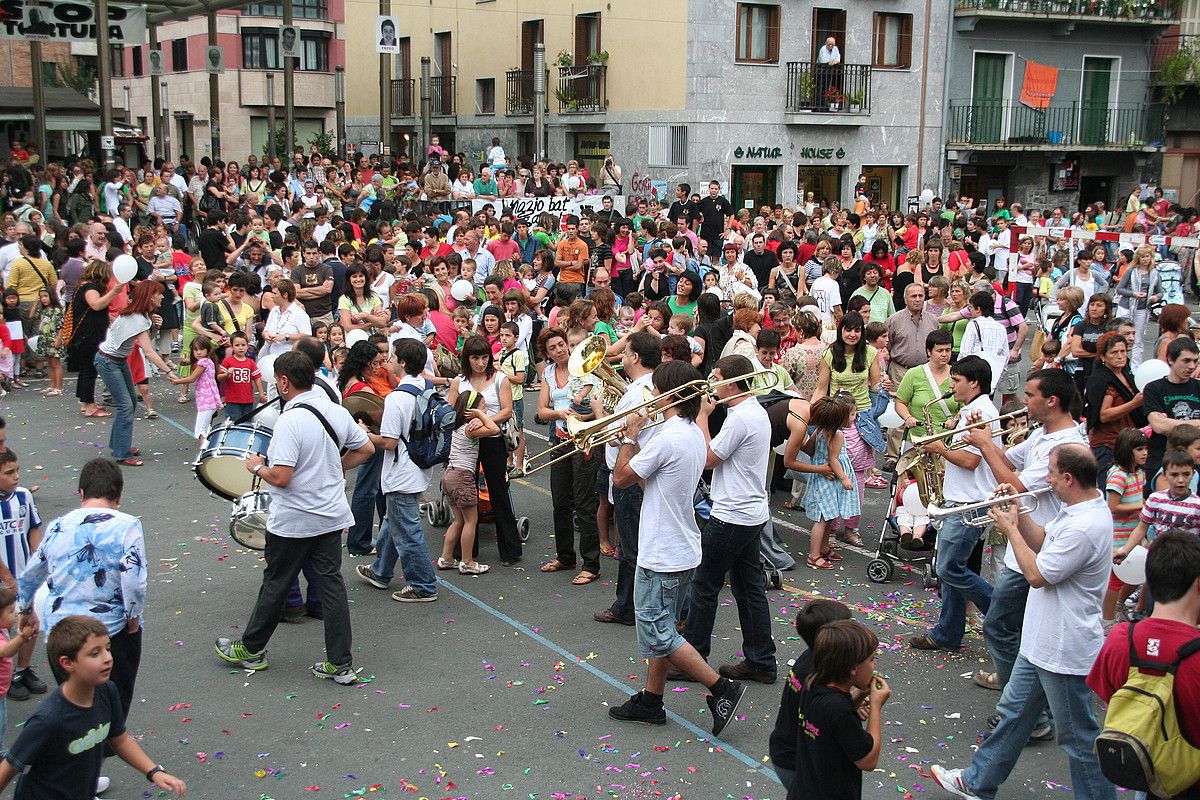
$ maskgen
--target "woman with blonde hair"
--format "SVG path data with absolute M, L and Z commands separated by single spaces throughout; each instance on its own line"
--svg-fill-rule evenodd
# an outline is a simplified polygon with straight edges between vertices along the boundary
M 1143 360 L 1143 344 L 1145 331 L 1150 312 L 1150 306 L 1161 299 L 1162 288 L 1159 274 L 1155 262 L 1155 251 L 1151 245 L 1143 245 L 1135 251 L 1131 264 L 1118 281 L 1115 292 L 1122 315 L 1131 317 L 1134 325 L 1135 333 L 1134 344 L 1129 358 L 1130 368 L 1136 370 Z

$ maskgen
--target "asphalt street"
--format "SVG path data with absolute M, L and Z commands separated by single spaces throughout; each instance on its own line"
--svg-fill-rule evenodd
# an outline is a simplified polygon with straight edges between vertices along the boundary
M 152 384 L 161 418 L 136 421 L 135 438 L 147 466 L 127 469 L 123 509 L 143 519 L 150 569 L 144 653 L 129 725 L 150 756 L 187 781 L 191 797 L 225 800 L 379 797 L 559 800 L 570 798 L 737 798 L 782 800 L 784 793 L 768 763 L 768 742 L 783 685 L 751 685 L 737 718 L 716 741 L 700 686 L 672 683 L 665 728 L 622 724 L 608 718 L 607 709 L 641 687 L 647 667 L 638 659 L 633 628 L 595 623 L 591 614 L 612 602 L 617 562 L 605 558 L 600 581 L 584 587 L 571 586 L 572 571 L 544 575 L 536 568 L 553 554 L 551 504 L 546 473 L 515 483 L 514 504 L 532 523 L 524 560 L 516 569 L 499 566 L 491 526 L 483 525 L 481 559 L 495 565 L 487 576 L 445 578 L 436 604 L 402 605 L 356 578 L 354 557 L 342 564 L 350 592 L 355 661 L 364 682 L 348 689 L 310 676 L 308 666 L 324 657 L 322 626 L 316 619 L 280 627 L 269 646 L 270 668 L 257 674 L 228 668 L 212 652 L 216 636 L 238 637 L 258 592 L 262 560 L 227 536 L 231 504 L 206 492 L 193 475 L 192 407 L 175 404 L 173 389 L 158 379 Z M 970 632 L 961 654 L 913 652 L 905 641 L 937 619 L 938 599 L 923 587 L 919 572 L 901 571 L 886 585 L 866 579 L 867 553 L 844 550 L 846 557 L 833 572 L 799 568 L 785 574 L 785 589 L 769 592 L 781 674 L 803 647 L 792 628 L 795 609 L 814 596 L 840 599 L 877 632 L 884 646 L 879 663 L 895 692 L 885 710 L 885 741 L 879 769 L 863 778 L 868 798 L 945 797 L 928 773 L 931 762 L 965 767 L 999 695 L 974 686 L 969 675 L 989 662 L 977 629 Z M 9 427 L 8 443 L 20 456 L 23 484 L 33 489 L 44 521 L 74 508 L 77 470 L 89 458 L 104 454 L 109 422 L 79 416 L 68 377 L 68 398 L 44 400 L 30 389 L 7 395 L 0 404 Z M 1070 774 L 1062 752 L 1052 743 L 1028 747 L 1000 797 L 1056 797 L 1070 791 Z M 737 660 L 741 642 L 735 608 L 726 589 L 714 632 L 713 665 Z M 772 502 L 777 526 L 803 566 L 809 523 L 801 512 L 784 510 L 781 492 Z M 107 798 L 150 798 L 144 778 L 124 765 L 112 764 Z M 863 536 L 874 549 L 888 492 L 868 489 Z M 37 707 L 35 700 L 8 704 L 14 726 Z M 427 529 L 431 553 L 440 549 L 441 529 Z M 39 649 L 34 662 L 48 679 L 44 651 Z

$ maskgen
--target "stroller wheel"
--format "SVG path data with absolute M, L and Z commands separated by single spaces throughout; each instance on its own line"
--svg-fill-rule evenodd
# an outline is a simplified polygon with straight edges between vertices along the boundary
M 520 540 L 523 544 L 528 542 L 530 530 L 530 522 L 528 517 L 519 517 L 517 520 L 518 531 Z
M 781 589 L 783 582 L 782 572 L 778 569 L 773 567 L 764 567 L 764 576 L 766 588 L 771 589 Z
M 426 521 L 431 527 L 439 525 L 440 513 L 440 504 L 435 502 L 423 505 L 422 511 Z
M 444 526 L 448 525 L 452 519 L 452 509 L 447 499 L 443 498 L 439 505 L 439 525 Z
M 939 581 L 935 574 L 931 565 L 926 564 L 923 573 L 923 587 L 926 589 L 935 589 L 939 586 Z
M 878 583 L 883 583 L 889 581 L 892 577 L 894 568 L 892 564 L 889 560 L 881 558 L 875 558 L 870 561 L 867 567 L 867 577 L 872 581 Z

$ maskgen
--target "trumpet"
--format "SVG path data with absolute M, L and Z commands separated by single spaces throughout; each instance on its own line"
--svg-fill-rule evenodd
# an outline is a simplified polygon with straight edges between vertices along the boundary
M 910 442 L 914 448 L 919 448 L 924 445 L 950 438 L 960 433 L 995 423 L 999 423 L 1001 427 L 1009 420 L 1016 419 L 1027 415 L 1027 409 L 1022 409 L 991 419 L 982 419 L 964 426 L 921 437 L 913 437 Z M 947 445 L 947 450 L 956 450 L 969 446 L 964 439 Z
M 993 522 L 987 512 L 994 506 L 1010 504 L 1017 501 L 1019 514 L 1033 513 L 1040 506 L 1040 497 L 1053 490 L 1049 486 L 1034 490 L 1012 494 L 994 494 L 986 500 L 954 507 L 944 508 L 930 505 L 928 512 L 931 521 L 941 520 L 954 515 L 962 515 L 964 524 L 971 527 L 986 527 Z
M 654 418 L 641 429 L 645 430 L 664 423 L 663 412 L 697 397 L 714 393 L 718 387 L 740 383 L 753 384 L 756 380 L 765 379 L 764 384 L 740 392 L 717 402 L 728 402 L 778 387 L 779 377 L 776 371 L 763 369 L 735 377 L 715 381 L 706 379 L 690 381 L 665 394 L 649 397 L 625 410 L 589 421 L 570 418 L 566 421 L 568 438 L 527 459 L 525 472 L 527 476 L 568 458 L 579 452 L 587 452 L 595 447 L 612 443 L 624 435 L 624 420 L 628 415 L 638 413 Z

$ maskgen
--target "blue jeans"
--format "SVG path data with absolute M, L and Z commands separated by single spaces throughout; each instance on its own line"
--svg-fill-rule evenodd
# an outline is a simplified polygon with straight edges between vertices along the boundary
M 1085 676 L 1057 674 L 1033 665 L 1022 656 L 1018 656 L 997 708 L 1001 717 L 1001 722 L 975 753 L 971 765 L 962 776 L 965 783 L 981 800 L 991 800 L 1009 775 L 1048 704 L 1057 722 L 1057 742 L 1069 758 L 1074 797 L 1084 800 L 1115 800 L 1115 788 L 1102 774 L 1093 746 L 1100 729 L 1093 710 L 1094 696 L 1085 683 Z
M 255 407 L 253 403 L 235 403 L 227 402 L 224 409 L 225 414 L 227 419 L 230 423 L 234 423 L 243 416 L 253 410 Z
M 129 366 L 126 360 L 116 360 L 97 352 L 94 358 L 94 364 L 97 372 L 111 396 L 115 407 L 110 429 L 109 446 L 113 458 L 119 461 L 131 457 L 130 451 L 132 444 L 134 410 L 137 396 Z
M 424 595 L 433 595 L 437 593 L 436 578 L 420 519 L 420 493 L 393 492 L 386 494 L 386 515 L 383 520 L 376 543 L 377 555 L 371 569 L 374 574 L 386 582 L 391 580 L 395 573 L 396 564 L 399 560 L 404 577 L 413 589 Z
M 930 633 L 932 639 L 943 646 L 955 650 L 960 649 L 965 631 L 967 602 L 973 602 L 982 613 L 988 614 L 993 588 L 982 578 L 968 568 L 967 562 L 981 535 L 981 528 L 964 525 L 962 514 L 945 518 L 937 535 L 937 571 L 941 581 L 941 610 L 938 622 Z
M 383 520 L 386 512 L 385 498 L 381 490 L 381 475 L 384 457 L 395 455 L 379 447 L 375 453 L 359 466 L 354 490 L 351 501 L 351 510 L 355 520 L 348 533 L 346 547 L 351 554 L 362 555 L 370 551 L 372 543 L 372 532 L 376 514 Z
M 684 636 L 705 659 L 709 656 L 719 597 L 726 575 L 730 573 L 732 593 L 737 605 L 745 660 L 758 671 L 772 675 L 777 673 L 775 654 L 776 649 L 771 632 L 771 616 L 765 592 L 764 578 L 759 549 L 759 540 L 763 525 L 737 525 L 724 522 L 712 515 L 702 532 L 702 561 L 692 578 Z
M 1030 586 L 1022 574 L 1005 567 L 997 577 L 991 595 L 991 602 L 985 617 L 983 629 L 985 642 L 995 663 L 1000 684 L 1005 685 L 1008 681 L 1019 652 L 1024 613 Z
M 684 612 L 690 583 L 695 570 L 687 570 L 676 572 L 658 572 L 639 566 L 635 572 L 634 586 L 635 628 L 642 659 L 666 658 L 687 643 L 676 627 Z
M 616 590 L 616 596 L 609 610 L 620 620 L 629 622 L 634 620 L 633 588 L 634 578 L 637 564 L 640 512 L 643 496 L 642 488 L 635 485 L 628 488 L 613 487 L 614 515 L 618 533 L 618 570 Z

